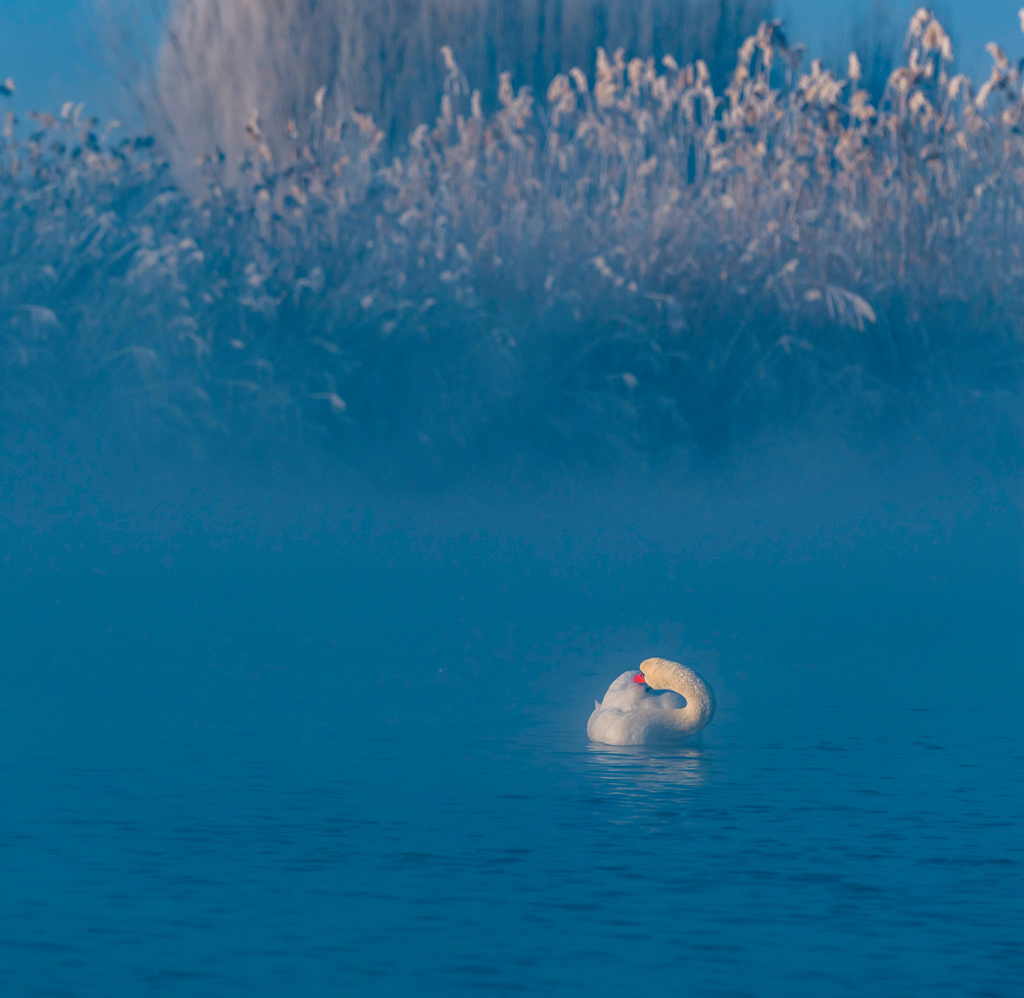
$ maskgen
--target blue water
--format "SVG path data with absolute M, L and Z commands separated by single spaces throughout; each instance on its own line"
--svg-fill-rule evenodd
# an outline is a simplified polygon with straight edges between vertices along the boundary
M 1015 487 L 958 473 L 936 478 L 782 480 L 693 490 L 577 489 L 525 496 L 376 498 L 250 481 L 245 487 L 121 481 L 8 489 L 0 531 L 3 614 L 0 635 L 0 994 L 21 996 L 581 994 L 806 995 L 1020 995 L 1024 905 L 1021 514 Z M 596 748 L 584 736 L 591 704 L 618 673 L 654 653 L 691 661 L 713 682 L 721 709 L 699 746 L 668 752 Z

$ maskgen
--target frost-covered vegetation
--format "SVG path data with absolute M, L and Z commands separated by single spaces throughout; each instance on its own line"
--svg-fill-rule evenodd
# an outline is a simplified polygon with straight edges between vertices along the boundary
M 598 47 L 661 58 L 670 53 L 682 63 L 704 58 L 716 85 L 723 86 L 734 65 L 736 48 L 770 13 L 770 0 L 517 0 L 499 3 L 462 0 L 293 0 L 285 4 L 263 0 L 150 0 L 168 30 L 153 73 L 142 73 L 138 88 L 150 126 L 181 166 L 216 147 L 233 160 L 244 151 L 244 124 L 255 107 L 260 109 L 263 140 L 278 157 L 297 137 L 308 140 L 308 125 L 323 111 L 330 121 L 354 108 L 371 114 L 390 142 L 401 141 L 419 124 L 434 119 L 447 70 L 438 54 L 447 45 L 469 80 L 481 90 L 484 111 L 496 108 L 500 73 L 512 72 L 516 88 L 527 85 L 541 95 L 555 75 L 577 66 L 591 66 Z
M 178 183 L 159 147 L 83 118 L 76 106 L 17 126 L 9 115 L 0 146 L 3 417 L 10 428 L 32 418 L 60 423 L 116 412 L 142 436 L 177 437 L 202 448 L 211 440 L 317 439 L 347 462 L 392 472 L 549 462 L 613 464 L 719 451 L 771 428 L 830 421 L 867 440 L 884 426 L 939 416 L 954 421 L 980 404 L 1018 431 L 1024 354 L 1024 100 L 1021 76 L 995 44 L 991 77 L 979 86 L 951 71 L 951 44 L 937 20 L 922 9 L 911 22 L 906 58 L 873 105 L 854 54 L 844 79 L 800 58 L 770 21 L 741 44 L 728 85 L 715 91 L 707 65 L 597 52 L 595 72 L 557 74 L 540 95 L 501 76 L 490 111 L 448 51 L 438 117 L 395 147 L 368 114 L 332 111 L 318 90 L 308 120 L 287 125 L 291 146 L 269 143 L 258 114 L 248 120 L 241 162 L 210 149 L 197 178 Z

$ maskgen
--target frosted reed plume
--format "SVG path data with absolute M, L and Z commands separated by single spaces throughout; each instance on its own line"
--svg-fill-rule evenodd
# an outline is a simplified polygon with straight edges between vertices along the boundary
M 590 63 L 598 46 L 662 55 L 667 51 L 684 62 L 701 55 L 724 82 L 737 45 L 769 13 L 767 0 L 542 0 L 482 4 L 477 0 L 307 0 L 283 3 L 264 0 L 180 0 L 170 5 L 169 26 L 147 110 L 150 124 L 182 166 L 214 148 L 223 150 L 232 163 L 245 149 L 244 125 L 257 108 L 268 151 L 277 155 L 292 147 L 297 136 L 314 137 L 323 122 L 333 126 L 353 109 L 372 114 L 389 140 L 402 140 L 421 122 L 433 120 L 448 71 L 438 53 L 449 45 L 463 72 L 481 90 L 486 109 L 495 106 L 499 73 L 514 72 L 516 86 L 528 85 L 542 93 L 556 73 Z

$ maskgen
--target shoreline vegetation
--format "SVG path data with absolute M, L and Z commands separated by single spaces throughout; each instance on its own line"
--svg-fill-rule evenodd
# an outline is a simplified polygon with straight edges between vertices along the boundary
M 739 46 L 732 75 L 716 90 L 707 62 L 643 59 L 598 48 L 593 69 L 558 73 L 541 94 L 500 75 L 491 109 L 447 47 L 439 113 L 397 147 L 369 114 L 333 112 L 326 90 L 316 90 L 309 118 L 286 127 L 292 142 L 269 141 L 258 112 L 241 124 L 238 156 L 211 149 L 184 173 L 160 143 L 87 118 L 76 104 L 20 122 L 7 112 L 1 138 L 0 411 L 10 440 L 30 426 L 87 426 L 114 419 L 141 443 L 158 440 L 196 452 L 310 441 L 351 467 L 394 478 L 457 476 L 477 468 L 615 467 L 705 460 L 775 431 L 823 424 L 855 443 L 916 423 L 953 427 L 976 418 L 1011 462 L 1019 463 L 1024 365 L 1024 101 L 1021 73 L 993 43 L 991 76 L 979 85 L 952 71 L 952 47 L 938 20 L 922 8 L 910 22 L 905 61 L 890 74 L 879 102 L 871 101 L 856 54 L 840 78 L 788 45 L 777 22 L 765 21 Z

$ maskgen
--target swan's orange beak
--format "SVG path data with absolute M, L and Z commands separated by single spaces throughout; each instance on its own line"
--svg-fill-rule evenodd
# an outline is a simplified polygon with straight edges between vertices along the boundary
M 641 672 L 633 677 L 633 681 L 636 683 L 645 684 L 646 681 L 643 673 Z

